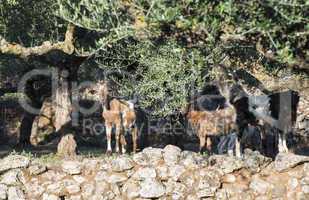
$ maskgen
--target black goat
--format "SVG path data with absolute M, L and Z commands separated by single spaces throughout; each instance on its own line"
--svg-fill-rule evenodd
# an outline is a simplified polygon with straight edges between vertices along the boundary
M 292 90 L 288 90 L 283 92 L 276 92 L 271 94 L 265 95 L 255 96 L 251 96 L 246 93 L 241 86 L 236 84 L 232 86 L 230 94 L 230 103 L 235 107 L 237 115 L 237 121 L 240 131 L 239 137 L 242 137 L 242 132 L 249 124 L 257 126 L 267 124 L 278 131 L 279 135 L 278 148 L 279 152 L 288 152 L 288 148 L 286 142 L 286 137 L 288 133 L 292 132 L 296 121 L 297 115 L 297 110 L 299 99 L 300 98 L 298 92 Z

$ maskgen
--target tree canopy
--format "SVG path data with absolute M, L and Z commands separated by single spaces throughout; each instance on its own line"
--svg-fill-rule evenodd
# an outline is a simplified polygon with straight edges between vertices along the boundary
M 29 64 L 16 59 L 16 52 L 13 56 L 6 56 L 11 53 L 5 50 L 5 45 L 12 44 L 18 47 L 16 51 L 22 52 L 23 47 L 39 47 L 47 50 L 58 45 L 66 44 L 68 29 L 74 27 L 71 40 L 66 53 L 89 58 L 80 68 L 80 81 L 87 78 L 98 79 L 104 78 L 97 71 L 122 71 L 129 75 L 107 78 L 115 78 L 122 85 L 119 91 L 121 95 L 131 95 L 135 93 L 139 96 L 142 107 L 152 109 L 153 113 L 162 116 L 169 114 L 183 106 L 186 100 L 188 85 L 193 85 L 198 91 L 206 81 L 213 78 L 213 69 L 222 62 L 233 70 L 243 68 L 247 70 L 261 70 L 274 75 L 281 70 L 295 70 L 309 73 L 309 0 L 264 0 L 247 0 L 243 1 L 233 0 L 153 0 L 149 1 L 137 0 L 4 0 L 0 7 L 0 69 L 2 74 L 12 74 L 18 71 L 24 72 L 43 65 L 33 61 Z

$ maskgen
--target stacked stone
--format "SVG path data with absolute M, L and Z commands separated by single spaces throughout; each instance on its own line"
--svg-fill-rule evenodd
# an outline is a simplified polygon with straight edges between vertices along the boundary
M 309 199 L 309 157 L 290 154 L 279 154 L 274 161 L 256 152 L 246 150 L 242 160 L 224 155 L 205 156 L 191 151 L 181 151 L 177 146 L 167 145 L 164 149 L 156 148 L 148 148 L 132 156 L 126 155 L 97 158 L 88 158 L 78 157 L 74 160 L 64 160 L 56 163 L 44 164 L 20 155 L 11 155 L 1 160 L 0 171 L 0 200 L 41 200 L 102 200 L 116 199 L 121 200 L 134 199 L 138 200 L 153 199 L 165 200 L 170 199 L 188 200 L 209 199 L 297 199 Z

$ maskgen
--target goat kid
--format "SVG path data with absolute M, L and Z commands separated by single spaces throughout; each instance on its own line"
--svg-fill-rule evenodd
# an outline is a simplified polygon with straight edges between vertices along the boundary
M 135 126 L 136 118 L 136 114 L 134 108 L 134 103 L 124 100 L 115 98 L 110 96 L 109 93 L 108 87 L 106 82 L 102 83 L 99 90 L 102 99 L 103 109 L 102 116 L 105 122 L 106 131 L 107 145 L 107 154 L 112 154 L 111 139 L 112 133 L 112 129 L 115 128 L 116 152 L 119 153 L 120 149 L 119 141 L 121 145 L 121 152 L 124 153 L 126 152 L 126 145 L 127 145 L 125 137 L 125 133 L 131 133 L 133 142 L 133 152 L 135 153 L 137 149 L 137 127 Z

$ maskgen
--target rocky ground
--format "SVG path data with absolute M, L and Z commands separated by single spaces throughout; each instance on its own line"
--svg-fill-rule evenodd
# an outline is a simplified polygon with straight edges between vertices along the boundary
M 258 153 L 247 150 L 242 160 L 222 155 L 207 156 L 188 151 L 182 151 L 176 146 L 169 145 L 162 149 L 149 147 L 132 156 L 127 155 L 95 158 L 76 157 L 75 159 L 46 162 L 20 155 L 10 155 L 0 160 L 0 200 L 19 200 L 28 199 L 37 200 L 41 199 L 46 200 L 92 200 L 115 199 L 119 200 L 126 199 L 185 199 L 189 200 L 208 199 L 257 199 L 261 200 L 274 199 L 309 199 L 309 157 L 291 154 L 279 154 L 274 161 Z

